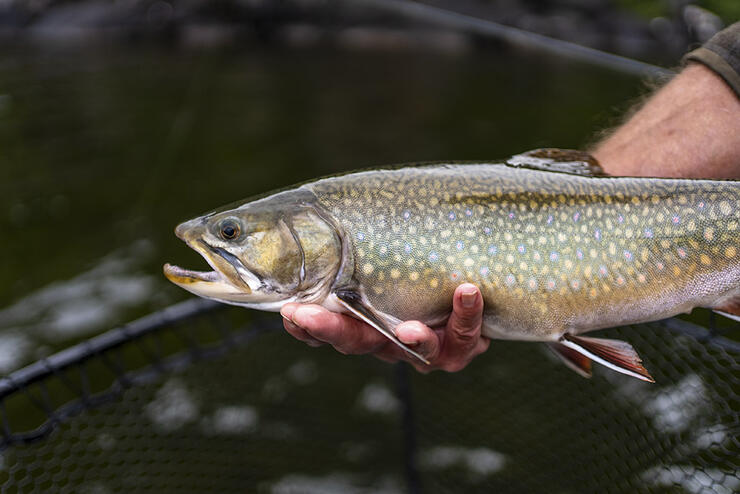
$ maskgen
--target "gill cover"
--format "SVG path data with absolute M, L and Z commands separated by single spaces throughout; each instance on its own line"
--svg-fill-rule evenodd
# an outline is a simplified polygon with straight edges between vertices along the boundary
M 228 303 L 266 310 L 278 310 L 283 304 L 291 301 L 310 302 L 326 295 L 342 263 L 342 241 L 336 225 L 326 213 L 321 210 L 313 193 L 303 188 L 277 194 L 233 208 L 208 214 L 181 224 L 176 229 L 176 234 L 205 258 L 214 271 L 207 273 L 186 270 L 175 266 L 165 265 L 165 273 L 170 280 L 195 294 Z

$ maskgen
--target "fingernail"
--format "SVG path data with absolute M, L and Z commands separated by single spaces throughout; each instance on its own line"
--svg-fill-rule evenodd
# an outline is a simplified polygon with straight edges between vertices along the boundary
M 297 308 L 293 314 L 292 321 L 301 326 L 301 321 L 305 322 L 306 320 L 322 314 L 323 310 L 315 307 L 307 307 L 303 306 Z
M 463 307 L 467 308 L 471 308 L 475 305 L 477 296 L 477 290 L 474 288 L 469 288 L 464 291 L 461 295 L 461 299 Z
M 420 328 L 411 324 L 410 326 L 406 326 L 397 328 L 397 336 L 401 342 L 405 344 L 410 346 L 417 345 L 423 339 L 424 335 L 424 331 Z
M 287 320 L 291 321 L 292 323 L 292 318 L 294 313 L 296 309 L 296 305 L 286 305 L 282 307 L 281 306 L 280 312 L 281 316 Z

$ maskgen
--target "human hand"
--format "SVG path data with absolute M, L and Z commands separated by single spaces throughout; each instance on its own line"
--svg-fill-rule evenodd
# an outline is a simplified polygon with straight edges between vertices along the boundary
M 350 316 L 331 312 L 318 305 L 286 304 L 281 310 L 286 331 L 299 340 L 311 346 L 319 346 L 327 343 L 343 354 L 373 354 L 380 359 L 391 362 L 402 360 L 408 361 L 418 370 L 425 373 L 438 368 L 452 373 L 462 369 L 476 356 L 482 353 L 489 347 L 490 339 L 481 336 L 483 305 L 482 297 L 476 286 L 466 283 L 457 287 L 453 296 L 453 311 L 446 325 L 438 328 L 430 328 L 418 321 L 403 322 L 395 328 L 398 339 L 425 357 L 431 364 L 427 365 L 409 355 L 371 326 Z

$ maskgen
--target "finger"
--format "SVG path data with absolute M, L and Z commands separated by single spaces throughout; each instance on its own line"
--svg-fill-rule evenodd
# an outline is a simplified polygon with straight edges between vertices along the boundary
M 453 297 L 453 312 L 446 326 L 444 339 L 443 358 L 446 364 L 442 368 L 461 368 L 468 363 L 473 356 L 485 350 L 488 345 L 487 340 L 481 343 L 481 330 L 483 306 L 482 297 L 477 287 L 471 284 L 463 284 L 457 288 Z
M 440 347 L 440 340 L 437 334 L 430 328 L 418 321 L 410 321 L 399 324 L 395 330 L 399 340 L 431 362 L 438 358 Z M 418 359 L 404 352 L 407 360 L 412 361 L 418 361 Z
M 316 339 L 311 336 L 304 330 L 296 325 L 287 317 L 283 316 L 283 323 L 284 327 L 289 334 L 295 338 L 311 346 L 315 347 L 323 345 L 324 343 Z
M 316 339 L 330 344 L 342 353 L 357 354 L 374 352 L 386 343 L 385 338 L 372 327 L 352 317 L 332 312 L 318 305 L 308 305 L 286 304 L 281 311 L 284 316 L 289 317 L 291 321 L 304 330 L 307 334 Z
M 458 346 L 474 346 L 474 342 L 479 338 L 481 328 L 483 309 L 483 301 L 478 288 L 474 285 L 466 283 L 459 286 L 456 290 L 453 297 L 453 312 L 447 324 L 448 331 L 449 343 Z

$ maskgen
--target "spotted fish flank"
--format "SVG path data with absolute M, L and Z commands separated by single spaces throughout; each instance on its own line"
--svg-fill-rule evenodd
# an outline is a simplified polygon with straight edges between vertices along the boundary
M 197 283 L 182 283 L 186 270 L 170 267 L 170 278 L 192 292 L 227 302 L 274 311 L 288 301 L 314 302 L 362 318 L 394 340 L 393 329 L 400 320 L 417 319 L 431 325 L 440 323 L 450 314 L 453 289 L 464 281 L 478 284 L 485 300 L 484 333 L 487 337 L 550 342 L 559 345 L 558 356 L 569 359 L 575 352 L 646 381 L 650 377 L 624 345 L 576 335 L 596 329 L 663 318 L 701 306 L 732 310 L 740 293 L 740 182 L 726 181 L 604 177 L 594 159 L 577 151 L 540 150 L 512 157 L 505 163 L 440 164 L 363 172 L 323 179 L 233 209 L 199 218 L 178 227 L 179 235 L 207 258 L 218 274 Z M 237 242 L 224 239 L 219 229 L 226 220 L 237 221 L 244 234 Z M 199 293 L 199 286 L 217 281 L 224 283 L 223 296 L 214 296 L 214 290 Z M 218 248 L 232 256 L 230 268 L 223 261 Z M 233 295 L 246 285 L 251 294 Z M 585 372 L 581 361 L 568 363 Z

